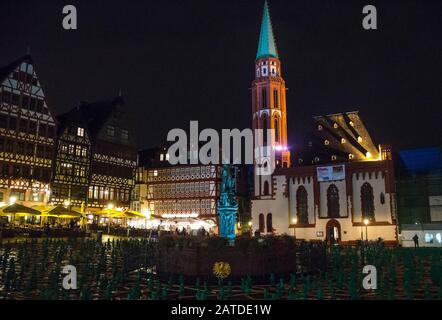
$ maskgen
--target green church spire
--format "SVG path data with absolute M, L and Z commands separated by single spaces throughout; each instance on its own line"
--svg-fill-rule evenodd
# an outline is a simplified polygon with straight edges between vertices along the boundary
M 265 1 L 262 20 L 260 35 L 259 42 L 256 59 L 262 58 L 269 57 L 279 58 L 278 55 L 273 32 L 269 11 L 268 5 L 267 1 Z

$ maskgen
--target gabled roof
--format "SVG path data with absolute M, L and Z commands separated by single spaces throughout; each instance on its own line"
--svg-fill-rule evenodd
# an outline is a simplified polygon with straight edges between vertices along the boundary
M 33 61 L 30 55 L 26 55 L 1 68 L 0 69 L 0 82 L 2 81 L 10 75 L 22 62 L 26 61 L 32 63 L 33 63 Z
M 78 107 L 85 121 L 92 136 L 95 136 L 106 122 L 108 118 L 117 107 L 124 105 L 123 97 L 119 96 L 112 100 L 104 100 L 91 103 L 83 103 Z
M 257 52 L 256 59 L 271 57 L 275 58 L 279 58 L 278 55 L 274 37 L 267 0 L 265 1 L 262 19 L 258 48 Z

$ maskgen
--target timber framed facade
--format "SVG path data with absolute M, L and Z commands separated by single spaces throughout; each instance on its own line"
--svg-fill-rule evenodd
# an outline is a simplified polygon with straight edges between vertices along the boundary
M 49 186 L 53 156 L 54 140 L 56 128 L 56 122 L 47 105 L 45 95 L 35 70 L 32 58 L 27 55 L 0 69 L 0 202 L 5 202 L 14 196 L 20 203 L 39 204 L 46 202 L 50 193 Z

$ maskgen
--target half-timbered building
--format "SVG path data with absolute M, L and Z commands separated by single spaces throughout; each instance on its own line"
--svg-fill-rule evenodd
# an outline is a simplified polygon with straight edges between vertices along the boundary
M 0 69 L 0 202 L 7 202 L 13 199 L 24 204 L 41 204 L 47 201 L 49 194 L 49 184 L 51 177 L 51 169 L 53 156 L 54 140 L 56 126 L 54 118 L 46 102 L 46 98 L 36 72 L 33 61 L 29 54 Z
M 57 117 L 58 125 L 56 143 L 56 150 L 53 169 L 53 178 L 51 186 L 51 202 L 54 204 L 64 204 L 68 203 L 70 206 L 79 207 L 87 205 L 87 196 L 91 173 L 90 168 L 92 152 L 92 145 L 87 124 L 85 121 L 79 108 L 75 108 Z
M 92 142 L 92 152 L 90 170 L 90 182 L 88 192 L 88 209 L 101 208 L 111 203 L 115 207 L 129 208 L 130 204 L 130 195 L 134 184 L 135 172 L 137 165 L 137 152 L 135 138 L 134 134 L 130 130 L 130 125 L 125 116 L 123 97 L 119 96 L 114 99 L 109 101 L 102 101 L 91 103 L 83 103 L 79 108 L 88 129 L 88 133 Z

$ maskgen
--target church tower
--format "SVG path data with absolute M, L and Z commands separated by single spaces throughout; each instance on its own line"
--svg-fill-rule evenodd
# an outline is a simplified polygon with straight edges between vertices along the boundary
M 255 63 L 255 78 L 251 86 L 252 98 L 253 130 L 260 129 L 264 129 L 264 137 L 258 142 L 255 141 L 255 150 L 262 147 L 272 148 L 275 152 L 274 167 L 290 167 L 290 153 L 287 143 L 286 95 L 285 81 L 282 77 L 281 66 L 275 42 L 267 1 L 265 1 L 262 19 L 258 48 Z M 271 197 L 272 193 L 272 185 L 270 176 L 256 174 L 257 167 L 263 164 L 261 152 L 258 156 L 255 152 L 255 196 L 264 198 Z M 273 129 L 274 135 L 268 137 L 265 133 L 267 129 Z

